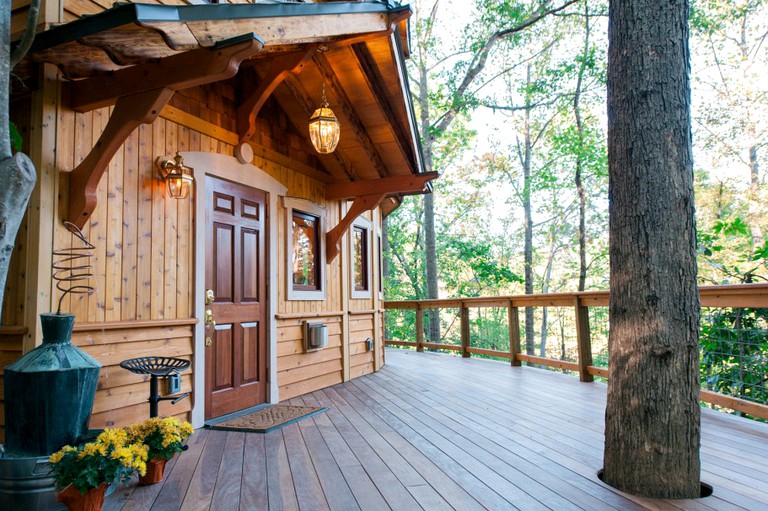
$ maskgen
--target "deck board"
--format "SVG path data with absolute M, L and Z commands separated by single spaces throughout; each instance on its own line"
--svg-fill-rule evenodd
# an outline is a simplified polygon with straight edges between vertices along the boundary
M 702 409 L 702 479 L 715 487 L 713 497 L 693 500 L 657 500 L 626 495 L 600 482 L 595 475 L 602 463 L 605 384 L 580 382 L 575 378 L 542 370 L 479 359 L 387 349 L 387 365 L 380 372 L 292 399 L 291 404 L 330 406 L 330 410 L 268 434 L 200 430 L 191 438 L 190 447 L 167 467 L 165 481 L 152 487 L 124 486 L 108 497 L 104 508 L 111 511 L 199 509 L 282 510 L 463 510 L 498 509 L 711 511 L 768 510 L 768 425 Z

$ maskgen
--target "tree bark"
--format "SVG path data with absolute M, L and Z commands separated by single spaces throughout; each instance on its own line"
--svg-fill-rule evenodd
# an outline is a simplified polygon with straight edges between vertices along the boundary
M 11 149 L 9 107 L 11 62 L 10 39 L 11 1 L 3 1 L 0 7 L 0 314 L 4 297 L 5 285 L 18 229 L 24 217 L 28 201 L 36 182 L 36 175 L 33 163 L 26 155 L 19 153 L 13 155 Z M 35 1 L 31 8 L 36 14 L 39 3 Z M 20 60 L 18 52 L 14 57 Z
M 609 9 L 608 127 L 610 244 L 610 290 L 609 381 L 605 431 L 604 482 L 626 492 L 657 498 L 694 498 L 700 496 L 700 431 L 698 327 L 700 308 L 696 279 L 695 232 L 691 136 L 688 30 L 688 0 L 673 0 L 662 3 L 653 0 L 611 1 Z

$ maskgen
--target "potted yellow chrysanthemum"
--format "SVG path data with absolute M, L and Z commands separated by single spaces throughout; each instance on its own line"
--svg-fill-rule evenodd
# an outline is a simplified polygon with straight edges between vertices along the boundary
M 166 418 L 151 418 L 143 422 L 127 426 L 125 429 L 131 442 L 144 443 L 148 448 L 148 458 L 146 474 L 139 477 L 139 484 L 148 485 L 157 483 L 162 480 L 166 461 L 184 449 L 184 443 L 193 432 L 192 425 L 188 422 L 180 420 L 174 417 Z
M 72 511 L 97 511 L 102 508 L 106 489 L 108 485 L 117 480 L 127 481 L 135 471 L 141 475 L 145 473 L 148 456 L 148 447 L 142 444 L 130 443 L 126 431 L 119 429 L 105 429 L 95 440 L 77 447 L 65 446 L 49 458 L 56 483 L 61 490 L 57 498 Z

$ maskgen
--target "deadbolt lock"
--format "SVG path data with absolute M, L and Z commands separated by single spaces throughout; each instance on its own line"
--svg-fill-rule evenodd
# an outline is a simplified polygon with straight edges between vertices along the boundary
M 214 292 L 212 289 L 207 289 L 205 295 L 205 305 L 209 305 L 213 303 L 215 299 Z

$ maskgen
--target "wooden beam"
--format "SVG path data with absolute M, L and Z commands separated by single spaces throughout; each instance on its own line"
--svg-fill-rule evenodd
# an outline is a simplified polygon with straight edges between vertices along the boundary
M 388 124 L 393 132 L 396 143 L 406 159 L 414 165 L 410 170 L 417 171 L 417 160 L 412 146 L 407 143 L 412 137 L 409 131 L 402 125 L 397 116 L 393 105 L 386 90 L 384 79 L 366 43 L 354 43 L 351 48 L 357 59 L 362 74 L 366 80 L 380 110 L 386 119 Z
M 326 264 L 330 264 L 340 251 L 340 242 L 341 238 L 348 228 L 360 214 L 376 208 L 387 195 L 383 193 L 372 194 L 356 197 L 352 205 L 338 225 L 326 234 Z
M 69 206 L 67 218 L 81 229 L 96 207 L 96 190 L 103 174 L 112 158 L 133 130 L 140 125 L 153 122 L 176 90 L 222 80 L 235 75 L 241 61 L 261 49 L 263 43 L 255 36 L 249 35 L 221 48 L 190 51 L 186 53 L 165 58 L 155 63 L 134 66 L 105 77 L 92 78 L 73 83 L 70 90 L 74 108 L 83 111 L 107 105 L 116 100 L 115 107 L 104 131 L 90 153 L 71 174 L 69 185 Z
M 151 123 L 170 99 L 175 91 L 165 88 L 153 90 L 119 98 L 116 103 L 112 114 L 103 132 L 88 156 L 72 171 L 69 182 L 69 205 L 67 219 L 82 229 L 96 206 L 98 184 L 110 161 L 132 131 L 142 123 Z
M 327 59 L 322 53 L 317 53 L 313 58 L 325 80 L 327 80 L 330 93 L 335 97 L 337 105 L 332 105 L 332 108 L 338 108 L 345 120 L 349 123 L 351 130 L 365 152 L 368 159 L 373 167 L 380 176 L 385 177 L 391 174 L 380 155 L 377 148 L 359 117 L 353 105 L 353 103 L 346 94 L 338 78 Z M 342 130 L 342 138 L 344 133 Z
M 256 119 L 261 108 L 279 84 L 290 74 L 295 74 L 299 73 L 307 61 L 316 52 L 315 47 L 308 50 L 275 57 L 267 64 L 267 71 L 256 91 L 247 98 L 237 109 L 237 129 L 241 144 L 249 141 L 256 131 Z
M 424 191 L 428 182 L 438 177 L 438 172 L 428 172 L 415 175 L 397 176 L 371 180 L 356 181 L 347 183 L 339 183 L 326 186 L 326 199 L 331 200 L 338 200 L 349 199 L 375 193 L 382 193 L 385 195 L 392 195 L 398 193 L 418 193 Z
M 98 76 L 69 83 L 69 106 L 79 112 L 84 112 L 113 104 L 122 97 L 161 88 L 165 88 L 176 91 L 229 78 L 236 74 L 242 61 L 262 49 L 263 42 L 253 34 L 216 49 L 198 49 L 164 58 L 156 62 L 142 64 L 119 70 L 104 76 Z
M 208 121 L 202 119 L 170 105 L 165 105 L 159 116 L 205 135 L 236 147 L 240 141 L 237 134 Z M 324 183 L 329 183 L 333 180 L 330 175 L 300 161 L 258 144 L 253 141 L 248 142 L 252 148 L 256 157 L 293 170 Z

